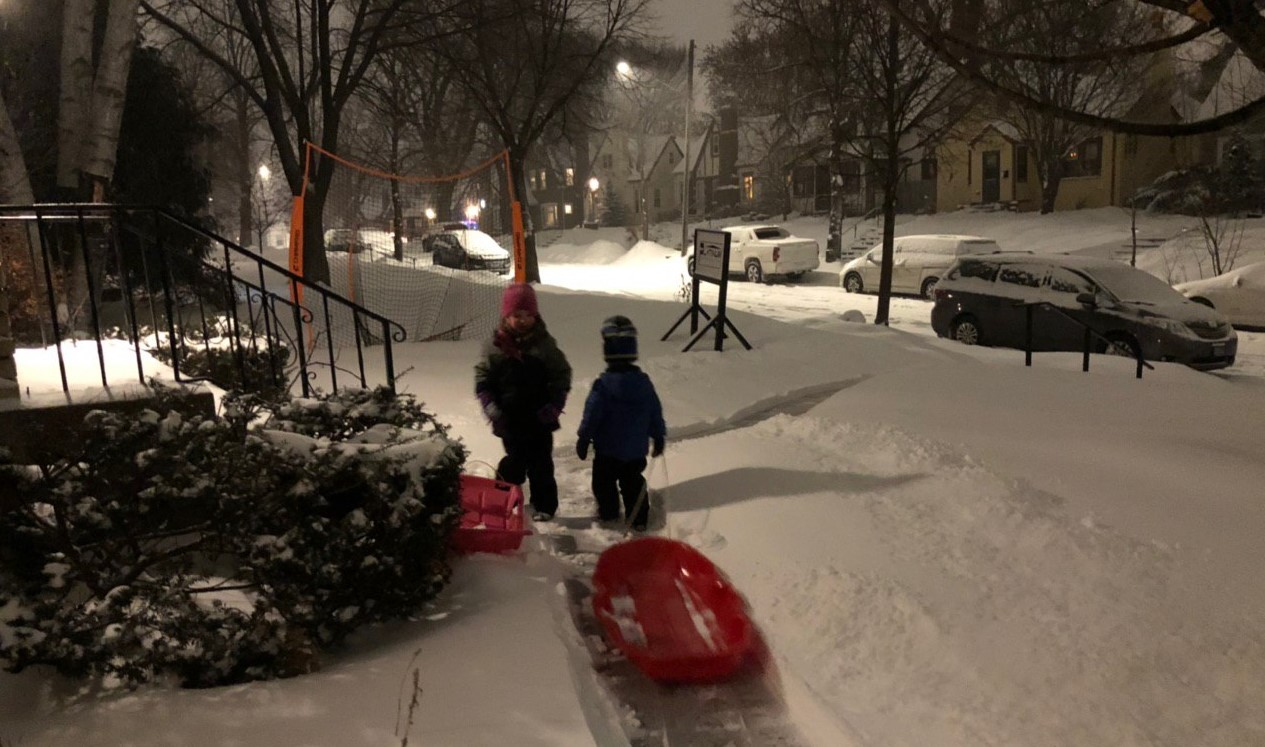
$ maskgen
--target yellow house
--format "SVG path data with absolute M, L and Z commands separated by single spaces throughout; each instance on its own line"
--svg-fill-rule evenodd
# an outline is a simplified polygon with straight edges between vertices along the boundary
M 1038 210 L 1041 206 L 1041 186 L 1034 159 L 1017 128 L 1002 120 L 978 120 L 960 129 L 965 135 L 945 143 L 938 149 L 937 211 L 950 211 L 973 205 L 995 205 L 1021 211 Z M 1140 136 L 1101 131 L 1085 138 L 1064 155 L 1064 172 L 1055 202 L 1055 211 L 1128 205 L 1135 192 L 1170 170 L 1192 166 L 1202 158 L 1207 146 L 1198 139 Z M 1165 101 L 1163 116 L 1176 123 L 1180 118 Z M 1144 108 L 1145 101 L 1139 101 L 1125 118 L 1134 119 Z

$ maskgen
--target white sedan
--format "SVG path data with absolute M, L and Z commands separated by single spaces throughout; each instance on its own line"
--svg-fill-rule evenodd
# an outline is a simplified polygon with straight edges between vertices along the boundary
M 1173 287 L 1189 299 L 1216 309 L 1229 319 L 1233 326 L 1248 329 L 1265 329 L 1265 262 L 1259 262 L 1231 270 L 1218 276 L 1178 284 Z

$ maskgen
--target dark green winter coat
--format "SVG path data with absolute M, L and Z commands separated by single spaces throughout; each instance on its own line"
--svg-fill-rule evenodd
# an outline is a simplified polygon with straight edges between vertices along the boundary
M 543 427 L 548 430 L 557 430 L 557 419 L 565 405 L 571 386 L 572 370 L 566 358 L 549 332 L 543 320 L 539 319 L 525 336 L 517 337 L 503 324 L 485 346 L 481 360 L 475 365 L 475 392 L 487 413 L 491 402 L 501 419 L 500 424 L 493 419 L 494 431 L 521 432 Z

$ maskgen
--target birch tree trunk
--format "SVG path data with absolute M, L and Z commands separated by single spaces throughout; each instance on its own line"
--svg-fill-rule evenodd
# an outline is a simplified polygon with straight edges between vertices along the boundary
M 89 123 L 94 71 L 92 61 L 94 0 L 65 0 L 63 12 L 58 127 L 58 160 L 56 176 L 57 187 L 67 190 L 76 190 L 80 185 L 80 173 Z
M 2 92 L 0 92 L 0 203 L 31 204 L 35 201 L 29 175 L 13 124 L 5 103 Z
M 120 129 L 131 57 L 139 32 L 138 14 L 139 0 L 109 0 L 109 10 L 100 64 L 93 86 L 91 126 L 83 169 L 100 185 L 107 185 L 112 178 L 117 156 Z
M 34 202 L 33 193 L 25 163 L 5 101 L 0 92 L 0 203 L 30 204 Z M 4 273 L 4 262 L 0 260 L 0 398 L 18 397 L 19 390 L 8 311 L 10 307 Z

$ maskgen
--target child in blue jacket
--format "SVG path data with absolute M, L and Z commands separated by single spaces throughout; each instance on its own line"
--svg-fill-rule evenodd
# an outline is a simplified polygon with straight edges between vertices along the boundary
M 576 454 L 582 460 L 586 459 L 591 443 L 595 451 L 591 485 L 598 507 L 599 520 L 609 522 L 619 520 L 621 495 L 626 518 L 631 520 L 632 529 L 645 531 L 649 513 L 648 498 L 637 508 L 638 500 L 645 488 L 643 473 L 647 465 L 646 455 L 649 447 L 652 458 L 660 456 L 664 451 L 666 429 L 660 400 L 648 375 L 637 367 L 637 331 L 631 320 L 623 316 L 612 316 L 604 322 L 601 331 L 607 368 L 595 382 L 588 396 L 579 428 Z

